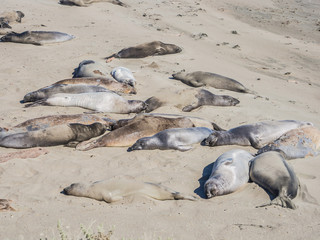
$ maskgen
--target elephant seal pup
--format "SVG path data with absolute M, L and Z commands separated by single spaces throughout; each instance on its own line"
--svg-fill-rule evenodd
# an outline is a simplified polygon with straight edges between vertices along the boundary
M 138 113 L 142 111 L 147 107 L 144 101 L 136 100 L 127 100 L 115 93 L 110 91 L 106 92 L 81 93 L 77 94 L 66 94 L 62 93 L 56 94 L 48 98 L 37 101 L 31 104 L 24 105 L 27 107 L 32 107 L 45 105 L 46 106 L 53 106 L 76 107 L 80 107 L 88 109 L 99 112 L 118 113 Z
M 114 58 L 142 58 L 150 56 L 159 55 L 172 54 L 181 52 L 182 50 L 181 48 L 173 44 L 167 44 L 160 41 L 154 41 L 152 42 L 146 43 L 133 47 L 125 48 L 118 52 L 106 58 L 107 62 L 112 60 Z
M 131 180 L 122 179 L 118 180 L 112 180 L 108 180 L 95 182 L 91 184 L 74 183 L 64 189 L 62 192 L 63 194 L 91 198 L 100 201 L 104 201 L 110 203 L 121 200 L 126 197 L 135 196 L 140 196 L 149 197 L 158 200 L 189 200 L 194 201 L 198 199 L 194 196 L 191 196 L 179 193 L 159 184 L 155 183 L 145 182 L 139 182 Z
M 283 207 L 294 209 L 296 208 L 295 204 L 291 201 L 297 196 L 300 185 L 299 180 L 295 173 L 283 157 L 281 153 L 273 151 L 269 151 L 262 154 L 258 156 L 251 160 L 250 170 L 249 174 L 251 180 L 265 189 L 273 195 L 276 196 L 269 204 L 262 205 L 261 207 L 271 205 L 279 205 Z
M 211 129 L 203 127 L 194 127 L 190 128 L 175 128 L 167 129 L 157 133 L 150 137 L 145 137 L 138 140 L 130 147 L 128 149 L 129 152 L 135 150 L 150 150 L 157 149 L 164 150 L 173 149 L 181 151 L 186 151 L 192 149 L 192 144 L 200 143 L 204 139 L 213 132 Z
M 249 163 L 253 156 L 249 153 L 243 150 L 237 149 L 227 152 L 218 157 L 218 159 L 214 162 L 211 174 L 209 178 L 205 183 L 204 190 L 208 198 L 210 198 L 231 193 L 237 190 L 247 183 L 249 179 Z
M 82 7 L 86 7 L 90 5 L 89 4 L 96 2 L 108 2 L 117 5 L 125 7 L 128 6 L 119 0 L 60 0 L 60 2 L 58 3 L 65 5 L 74 5 Z
M 286 159 L 303 158 L 307 156 L 315 156 L 320 154 L 320 130 L 312 126 L 306 126 L 306 127 L 295 129 L 288 132 L 273 142 L 259 149 L 258 154 L 269 151 L 280 151 L 284 154 Z
M 0 138 L 0 146 L 10 148 L 24 148 L 41 147 L 61 145 L 67 144 L 71 142 L 79 142 L 87 140 L 91 138 L 99 136 L 103 134 L 107 129 L 105 125 L 100 123 L 94 123 L 90 125 L 86 125 L 74 123 L 66 124 L 33 131 L 23 132 L 10 134 L 4 137 Z
M 214 73 L 199 71 L 198 71 L 186 74 L 185 72 L 181 72 L 174 74 L 172 74 L 173 79 L 179 80 L 184 83 L 188 85 L 193 87 L 210 86 L 219 89 L 224 89 L 237 92 L 250 93 L 254 93 L 254 92 L 248 89 L 239 82 L 233 79 L 226 77 Z
M 29 102 L 33 102 L 46 98 L 48 98 L 58 93 L 70 93 L 74 94 L 81 93 L 102 92 L 106 92 L 110 90 L 103 87 L 93 85 L 77 84 L 56 84 L 36 90 L 38 91 L 31 92 L 25 95 L 22 101 L 19 102 L 24 103 Z
M 21 33 L 11 32 L 0 38 L 0 41 L 5 42 L 11 42 L 29 44 L 39 45 L 55 43 L 63 42 L 68 41 L 74 38 L 74 36 L 65 33 L 50 31 L 26 31 Z
M 136 89 L 128 84 L 122 83 L 117 82 L 116 80 L 104 77 L 84 77 L 80 78 L 76 78 L 68 79 L 61 80 L 51 85 L 60 84 L 78 84 L 93 85 L 102 87 L 120 94 L 122 93 L 129 94 L 136 94 Z
M 107 67 L 105 64 L 105 63 L 98 62 L 91 60 L 85 60 L 81 62 L 80 63 L 78 67 L 74 69 L 73 76 L 73 78 L 92 77 L 107 77 L 108 75 Z
M 111 72 L 112 77 L 119 82 L 125 83 L 133 87 L 134 87 L 136 83 L 136 79 L 134 77 L 132 73 L 128 68 L 122 67 L 115 67 Z
M 280 121 L 272 121 L 260 122 L 253 124 L 244 125 L 231 129 L 227 131 L 219 132 L 215 131 L 207 138 L 202 142 L 203 145 L 210 146 L 232 145 L 251 146 L 257 149 L 261 148 L 267 144 L 277 139 L 282 135 L 286 133 L 291 130 L 305 126 L 312 125 L 312 123 L 292 120 L 284 120 Z
M 21 19 L 25 16 L 23 12 L 19 11 L 9 11 L 7 12 L 2 12 L 0 15 L 0 28 L 13 28 L 8 24 L 15 22 L 17 22 L 21 23 Z

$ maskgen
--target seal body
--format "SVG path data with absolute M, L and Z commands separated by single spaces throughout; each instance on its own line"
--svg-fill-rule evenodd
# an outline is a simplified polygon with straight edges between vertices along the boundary
M 21 23 L 21 19 L 25 16 L 23 12 L 19 11 L 8 11 L 6 12 L 2 12 L 0 15 L 0 28 L 13 28 L 8 24 L 15 22 L 17 22 Z
M 297 196 L 300 184 L 298 179 L 295 173 L 279 152 L 270 151 L 261 154 L 251 160 L 250 171 L 250 179 L 265 189 L 269 192 L 275 197 L 268 206 L 273 204 L 288 208 L 294 209 L 296 208 L 295 204 L 291 200 Z
M 260 154 L 264 152 L 271 151 L 280 151 L 284 154 L 286 159 L 303 158 L 307 156 L 315 156 L 320 154 L 320 130 L 312 126 L 307 126 L 302 128 L 292 130 L 283 135 L 279 138 L 273 142 L 268 144 L 260 149 L 257 154 Z
M 312 125 L 312 123 L 292 120 L 284 120 L 280 121 L 272 121 L 260 122 L 253 124 L 244 125 L 231 129 L 227 131 L 219 132 L 215 131 L 207 138 L 203 141 L 203 145 L 212 146 L 230 145 L 234 145 L 251 146 L 257 149 L 261 148 L 267 144 L 277 139 L 282 135 L 291 130 L 305 126 Z
M 127 6 L 124 3 L 119 0 L 60 0 L 60 4 L 67 5 L 73 5 L 82 7 L 86 7 L 90 5 L 89 4 L 96 2 L 108 2 L 116 5 L 123 6 Z
M 188 85 L 193 87 L 210 86 L 219 89 L 224 89 L 232 91 L 248 93 L 253 93 L 252 91 L 248 89 L 239 82 L 233 79 L 213 73 L 200 71 L 190 73 L 186 74 L 185 72 L 181 72 L 174 74 L 172 74 L 173 79 L 179 80 L 184 83 Z
M 121 200 L 126 197 L 134 196 L 138 196 L 138 195 L 152 198 L 158 200 L 189 200 L 193 201 L 198 199 L 196 197 L 183 194 L 179 193 L 159 184 L 147 182 L 137 182 L 133 180 L 119 179 L 121 180 L 108 180 L 95 182 L 91 184 L 75 183 L 64 189 L 63 193 L 67 195 L 72 195 L 74 196 L 91 198 L 100 201 L 104 201 L 110 203 Z
M 219 159 L 214 162 L 211 174 L 209 178 L 205 183 L 204 190 L 208 198 L 211 198 L 215 196 L 223 195 L 231 193 L 237 190 L 247 183 L 249 179 L 249 162 L 253 157 L 251 154 L 243 150 L 237 149 L 226 152 L 217 158 Z
M 85 60 L 81 62 L 78 67 L 74 69 L 73 76 L 73 78 L 92 77 L 107 77 L 108 75 L 107 66 L 103 63 L 98 62 L 91 60 Z
M 133 47 L 125 48 L 118 52 L 118 53 L 114 54 L 106 58 L 108 59 L 113 57 L 118 58 L 142 58 L 150 56 L 159 55 L 172 54 L 181 52 L 182 50 L 181 48 L 173 44 L 170 44 L 164 43 L 160 41 L 155 41 L 147 43 L 146 43 Z
M 33 104 L 26 105 L 26 107 L 32 107 L 42 105 L 54 106 L 75 107 L 80 107 L 100 112 L 119 113 L 138 113 L 144 110 L 146 106 L 144 102 L 139 100 L 127 100 L 115 93 L 110 91 L 104 92 L 85 93 L 73 94 L 64 94 L 62 93 L 56 94 L 48 98 L 34 102 Z
M 212 130 L 204 127 L 195 127 L 191 128 L 173 128 L 164 130 L 150 137 L 145 137 L 138 140 L 128 149 L 128 151 L 139 150 L 149 150 L 158 149 L 162 150 L 173 149 L 181 151 L 186 151 L 191 149 L 193 144 L 199 143 L 209 135 L 212 133 Z
M 111 76 L 112 74 L 113 78 L 119 82 L 125 83 L 130 85 L 134 87 L 136 83 L 136 79 L 134 77 L 132 73 L 128 68 L 122 67 L 115 67 L 111 72 Z
M 26 32 L 18 33 L 12 32 L 7 34 L 1 38 L 0 37 L 0 41 L 5 42 L 10 42 L 21 43 L 39 45 L 54 43 L 56 43 L 68 41 L 74 38 L 74 36 L 64 33 L 51 31 L 24 31 Z
M 86 125 L 73 123 L 71 124 L 59 125 L 52 127 L 47 128 L 33 131 L 23 132 L 10 134 L 10 133 L 0 139 L 0 146 L 10 148 L 27 148 L 36 147 L 53 146 L 66 144 L 74 141 L 79 142 L 87 140 L 93 137 L 96 137 L 104 133 L 107 129 L 105 125 L 100 123 L 94 123 L 90 125 Z

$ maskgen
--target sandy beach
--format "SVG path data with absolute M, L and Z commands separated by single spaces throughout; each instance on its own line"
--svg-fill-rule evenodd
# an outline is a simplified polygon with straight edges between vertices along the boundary
M 63 32 L 76 36 L 73 40 L 61 43 L 39 46 L 6 42 L 0 42 L 1 61 L 0 72 L 0 126 L 9 128 L 29 119 L 53 114 L 76 114 L 86 112 L 85 108 L 42 106 L 25 109 L 20 102 L 25 94 L 66 78 L 71 78 L 73 71 L 83 59 L 105 62 L 104 58 L 124 48 L 152 41 L 159 41 L 175 44 L 182 48 L 182 53 L 136 59 L 117 59 L 105 64 L 108 71 L 118 66 L 129 68 L 137 80 L 137 94 L 124 98 L 145 100 L 153 96 L 172 96 L 170 92 L 191 87 L 170 78 L 172 74 L 183 70 L 187 72 L 208 71 L 235 79 L 257 94 L 248 94 L 203 87 L 215 94 L 229 95 L 239 100 L 240 104 L 230 107 L 204 106 L 189 113 L 183 112 L 173 102 L 156 109 L 154 113 L 176 114 L 199 117 L 213 122 L 225 129 L 266 120 L 284 120 L 288 119 L 311 122 L 320 129 L 320 84 L 319 79 L 320 57 L 320 4 L 315 0 L 274 0 L 256 1 L 224 0 L 145 1 L 123 0 L 129 7 L 123 7 L 106 2 L 94 3 L 87 7 L 67 6 L 59 4 L 57 0 L 2 0 L 2 11 L 19 10 L 26 14 L 21 23 L 13 23 L 11 30 L 17 32 L 30 30 L 55 31 Z M 0 239 L 59 239 L 58 221 L 69 239 L 82 239 L 80 225 L 95 231 L 101 225 L 106 233 L 112 229 L 111 239 L 267 239 L 318 239 L 320 234 L 320 206 L 303 201 L 298 198 L 293 200 L 298 208 L 293 210 L 275 206 L 260 208 L 255 207 L 271 200 L 268 193 L 254 183 L 249 183 L 242 189 L 232 194 L 206 199 L 203 189 L 203 184 L 210 174 L 213 162 L 223 153 L 232 149 L 243 149 L 255 155 L 256 151 L 253 147 L 229 146 L 209 147 L 194 145 L 190 151 L 158 150 L 127 152 L 127 147 L 105 147 L 84 151 L 62 146 L 46 147 L 44 152 L 35 158 L 15 158 L 0 164 L 0 199 L 11 199 L 15 211 L 0 212 Z M 143 197 L 129 198 L 110 204 L 91 199 L 63 195 L 61 191 L 72 183 L 96 181 L 106 179 L 117 179 L 127 176 L 135 180 L 160 183 L 174 190 L 199 197 L 199 201 L 159 201 Z M 290 162 L 302 184 L 306 185 L 310 194 L 320 203 L 320 156 L 290 160 Z M 115 120 L 134 117 L 136 114 L 103 114 L 98 116 L 107 116 Z M 16 149 L 0 148 L 0 154 L 16 152 Z

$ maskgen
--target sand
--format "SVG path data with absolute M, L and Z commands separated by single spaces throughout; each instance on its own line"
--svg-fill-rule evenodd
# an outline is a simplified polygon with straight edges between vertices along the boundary
M 239 0 L 165 1 L 145 1 L 123 0 L 131 7 L 125 8 L 105 2 L 95 3 L 87 7 L 65 6 L 58 4 L 56 0 L 1 0 L 1 10 L 21 10 L 25 15 L 21 23 L 12 24 L 13 31 L 40 30 L 65 32 L 74 35 L 75 39 L 63 43 L 40 46 L 10 43 L 0 43 L 1 60 L 0 77 L 1 127 L 10 127 L 32 118 L 55 114 L 69 114 L 84 113 L 84 109 L 45 106 L 25 109 L 19 102 L 25 94 L 60 80 L 71 77 L 73 70 L 83 60 L 100 61 L 123 48 L 155 40 L 176 44 L 184 50 L 179 54 L 149 57 L 141 59 L 116 59 L 106 65 L 111 72 L 113 67 L 123 66 L 132 70 L 137 81 L 137 95 L 128 98 L 145 100 L 156 94 L 165 94 L 168 89 L 182 90 L 189 87 L 180 82 L 170 79 L 171 74 L 184 69 L 188 72 L 201 70 L 212 72 L 236 79 L 259 96 L 204 87 L 216 94 L 227 94 L 239 99 L 241 104 L 233 107 L 221 107 L 205 106 L 190 113 L 184 113 L 173 105 L 166 105 L 154 111 L 160 113 L 172 113 L 201 117 L 214 122 L 225 129 L 259 121 L 291 119 L 312 122 L 316 127 L 320 128 L 320 84 L 319 79 L 320 57 L 320 5 L 315 0 L 287 1 L 270 0 L 260 1 Z M 249 183 L 239 192 L 207 200 L 204 195 L 203 183 L 210 173 L 212 164 L 220 154 L 235 148 L 244 149 L 254 154 L 256 150 L 251 147 L 225 146 L 212 148 L 195 145 L 192 150 L 185 152 L 159 150 L 127 152 L 125 147 L 99 148 L 84 152 L 61 146 L 45 148 L 49 152 L 34 158 L 16 158 L 0 163 L 0 198 L 12 199 L 12 205 L 17 211 L 0 212 L 0 239 L 60 239 L 57 225 L 59 221 L 69 238 L 81 239 L 80 225 L 96 230 L 101 224 L 106 232 L 113 228 L 112 239 L 266 239 L 318 239 L 320 232 L 320 206 L 295 199 L 297 211 L 279 207 L 255 208 L 255 206 L 268 202 L 270 198 L 266 192 L 254 183 Z M 138 181 L 149 181 L 158 182 L 178 191 L 199 196 L 200 201 L 159 201 L 143 198 L 130 198 L 111 204 L 90 199 L 65 196 L 59 192 L 72 183 L 116 178 L 127 175 Z M 319 182 L 320 156 L 290 161 L 302 183 L 306 185 L 311 195 L 320 202 Z M 107 114 L 114 119 L 130 118 L 135 115 Z M 12 153 L 18 150 L 1 148 L 1 154 Z

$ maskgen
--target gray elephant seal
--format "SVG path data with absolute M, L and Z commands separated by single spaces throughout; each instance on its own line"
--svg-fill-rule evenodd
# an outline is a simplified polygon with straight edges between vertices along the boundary
M 63 42 L 68 41 L 74 38 L 74 36 L 64 33 L 51 31 L 26 31 L 21 33 L 11 32 L 0 38 L 0 41 L 5 42 L 11 42 L 29 44 L 39 45 L 55 43 Z
M 146 43 L 133 47 L 125 48 L 118 52 L 106 58 L 108 62 L 109 61 L 113 58 L 142 58 L 150 56 L 159 55 L 172 54 L 181 52 L 182 50 L 181 48 L 173 44 L 170 44 L 164 43 L 160 41 L 154 41 L 152 42 Z
M 248 182 L 249 178 L 249 163 L 253 156 L 249 153 L 243 150 L 237 149 L 226 152 L 217 158 L 213 165 L 212 172 L 209 178 L 205 183 L 204 190 L 208 198 L 210 198 L 231 193 L 239 189 Z
M 91 138 L 99 136 L 105 132 L 107 128 L 104 124 L 98 123 L 94 123 L 90 125 L 86 125 L 74 123 L 69 124 L 59 125 L 56 126 L 38 130 L 25 132 L 15 133 L 10 134 L 10 132 L 5 136 L 0 139 L 0 146 L 10 148 L 25 148 L 40 147 L 62 145 L 67 144 L 71 142 L 79 142 L 87 140 Z
M 210 146 L 232 145 L 251 146 L 257 149 L 261 148 L 267 144 L 277 139 L 282 135 L 291 130 L 305 126 L 312 125 L 312 123 L 292 120 L 283 120 L 281 121 L 272 121 L 260 122 L 253 124 L 244 125 L 231 129 L 227 131 L 219 132 L 215 131 L 207 138 L 202 142 L 203 145 Z
M 262 154 L 258 156 L 251 160 L 250 171 L 250 179 L 265 189 L 273 195 L 276 196 L 269 204 L 262 205 L 262 206 L 273 205 L 279 205 L 283 207 L 294 209 L 296 208 L 295 204 L 291 201 L 297 196 L 298 192 L 300 183 L 298 178 L 293 170 L 285 160 L 282 155 L 282 154 L 278 152 L 271 151 Z
M 136 79 L 134 77 L 132 73 L 128 68 L 122 67 L 115 67 L 111 72 L 112 77 L 119 82 L 125 83 L 131 85 L 133 87 L 134 87 L 136 83 Z
M 0 28 L 13 28 L 8 24 L 15 22 L 17 22 L 21 23 L 21 19 L 25 16 L 23 12 L 19 11 L 9 11 L 7 12 L 2 12 L 0 15 Z
M 128 151 L 141 150 L 150 150 L 157 149 L 164 150 L 173 149 L 181 151 L 186 151 L 191 149 L 193 144 L 199 143 L 213 132 L 211 129 L 203 127 L 195 127 L 191 128 L 173 128 L 164 130 L 150 137 L 145 137 L 138 140 L 132 146 L 128 148 Z
M 81 62 L 80 62 L 78 67 L 74 69 L 73 76 L 73 78 L 92 77 L 107 77 L 109 74 L 107 70 L 107 65 L 106 67 L 105 63 L 98 62 L 91 60 L 85 60 Z
M 286 159 L 303 158 L 307 156 L 316 156 L 320 154 L 320 130 L 312 126 L 307 126 L 305 127 L 291 130 L 273 142 L 263 147 L 259 150 L 257 154 L 260 154 L 269 151 L 280 151 L 284 154 Z
M 188 85 L 193 87 L 210 86 L 219 89 L 224 89 L 237 92 L 250 93 L 254 93 L 254 92 L 248 89 L 239 82 L 233 79 L 226 77 L 214 73 L 199 71 L 198 71 L 186 74 L 185 72 L 181 72 L 174 74 L 172 74 L 173 79 L 179 80 L 184 83 Z
M 61 93 L 53 95 L 51 97 L 34 102 L 35 103 L 25 105 L 25 107 L 46 106 L 53 106 L 76 107 L 80 107 L 88 109 L 99 112 L 118 113 L 138 113 L 142 111 L 147 107 L 144 101 L 136 100 L 127 100 L 115 93 L 110 91 L 104 92 L 95 92 L 87 93 L 71 94 L 67 94 Z
M 19 102 L 24 103 L 29 102 L 33 102 L 46 98 L 48 98 L 58 93 L 68 93 L 75 94 L 82 93 L 101 92 L 105 92 L 109 91 L 109 90 L 103 87 L 91 85 L 79 84 L 56 84 L 36 90 L 38 91 L 31 92 L 25 95 L 22 101 Z
M 147 182 L 137 182 L 133 180 L 119 179 L 121 180 L 115 180 L 111 179 L 113 180 L 108 180 L 95 182 L 91 184 L 74 183 L 64 189 L 62 193 L 75 196 L 91 198 L 100 201 L 104 201 L 110 203 L 121 200 L 126 197 L 139 196 L 149 197 L 158 200 L 189 200 L 194 201 L 198 199 L 194 196 L 192 196 L 179 193 L 159 184 Z
M 82 7 L 86 7 L 90 5 L 89 4 L 97 2 L 108 2 L 117 5 L 125 7 L 128 6 L 119 0 L 60 0 L 60 2 L 58 3 L 65 5 L 73 5 Z

